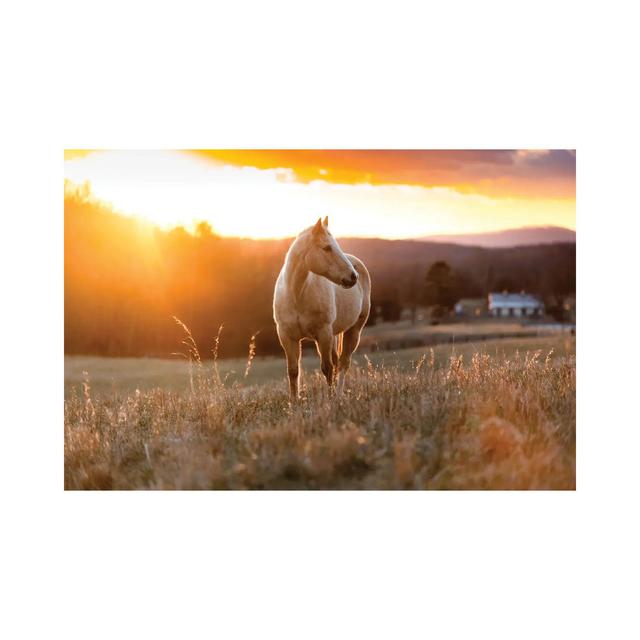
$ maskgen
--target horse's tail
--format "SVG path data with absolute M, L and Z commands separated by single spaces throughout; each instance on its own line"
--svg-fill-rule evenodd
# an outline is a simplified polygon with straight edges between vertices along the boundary
M 343 341 L 344 333 L 342 332 L 336 336 L 337 343 L 336 346 L 336 351 L 339 358 L 342 355 L 343 349 Z

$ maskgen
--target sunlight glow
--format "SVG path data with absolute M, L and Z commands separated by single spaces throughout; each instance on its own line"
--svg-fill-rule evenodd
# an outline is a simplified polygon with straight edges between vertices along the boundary
M 192 229 L 199 220 L 207 220 L 216 232 L 223 235 L 257 238 L 290 237 L 311 224 L 320 216 L 329 215 L 332 230 L 339 236 L 355 236 L 395 238 L 421 237 L 436 234 L 470 233 L 534 225 L 557 225 L 575 229 L 575 200 L 559 199 L 495 198 L 446 187 L 330 183 L 322 179 L 306 183 L 297 181 L 295 170 L 290 168 L 270 169 L 231 166 L 179 151 L 99 151 L 87 154 L 70 154 L 65 162 L 65 177 L 78 185 L 88 181 L 95 197 L 110 203 L 118 212 L 139 216 L 166 228 L 179 225 Z M 331 168 L 323 168 L 319 174 L 324 177 Z

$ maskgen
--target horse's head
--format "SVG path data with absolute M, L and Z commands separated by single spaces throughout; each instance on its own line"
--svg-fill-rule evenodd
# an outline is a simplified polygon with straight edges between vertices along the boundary
M 311 230 L 305 254 L 305 262 L 307 267 L 311 272 L 325 277 L 334 283 L 345 288 L 352 288 L 358 280 L 358 275 L 352 264 L 342 251 L 334 237 L 330 233 L 328 229 L 328 220 L 326 216 L 323 223 L 320 218 Z

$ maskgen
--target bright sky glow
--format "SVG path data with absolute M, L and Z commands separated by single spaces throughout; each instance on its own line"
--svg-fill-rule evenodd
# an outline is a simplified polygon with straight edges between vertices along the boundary
M 308 182 L 298 181 L 294 168 L 259 169 L 253 166 L 237 166 L 186 152 L 172 151 L 98 151 L 83 155 L 70 154 L 65 163 L 65 178 L 77 184 L 89 181 L 94 196 L 110 203 L 116 211 L 145 218 L 165 228 L 180 225 L 190 228 L 200 220 L 207 220 L 216 232 L 223 235 L 259 238 L 291 237 L 321 216 L 329 215 L 332 231 L 339 236 L 373 236 L 389 238 L 421 237 L 436 234 L 471 233 L 526 226 L 557 225 L 575 229 L 575 199 L 492 197 L 454 188 L 397 184 L 339 183 L 319 179 Z M 329 169 L 322 168 L 318 174 L 322 178 Z

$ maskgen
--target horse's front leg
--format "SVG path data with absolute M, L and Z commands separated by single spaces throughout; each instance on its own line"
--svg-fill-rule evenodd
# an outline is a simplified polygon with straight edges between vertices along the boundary
M 287 364 L 287 371 L 289 382 L 291 400 L 296 401 L 298 397 L 299 365 L 301 352 L 301 345 L 299 340 L 291 339 L 278 330 L 278 336 L 285 352 Z
M 332 355 L 334 344 L 334 337 L 330 326 L 328 326 L 319 332 L 316 343 L 321 362 L 321 370 L 325 377 L 330 388 L 332 388 L 334 376 L 334 367 Z

